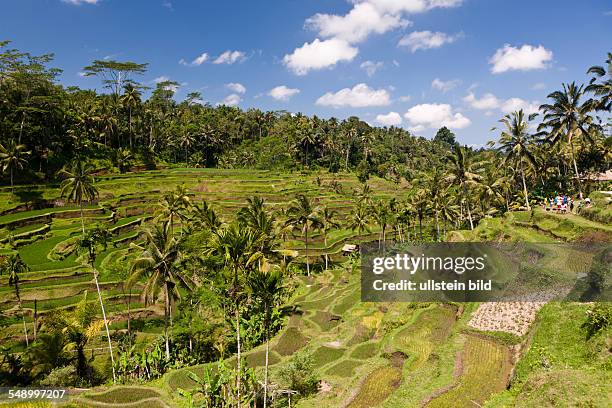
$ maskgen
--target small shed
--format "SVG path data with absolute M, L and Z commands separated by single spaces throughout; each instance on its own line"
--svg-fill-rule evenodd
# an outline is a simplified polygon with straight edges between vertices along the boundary
M 342 248 L 342 254 L 345 256 L 347 256 L 351 254 L 359 251 L 359 245 L 353 244 L 344 244 L 344 245 Z

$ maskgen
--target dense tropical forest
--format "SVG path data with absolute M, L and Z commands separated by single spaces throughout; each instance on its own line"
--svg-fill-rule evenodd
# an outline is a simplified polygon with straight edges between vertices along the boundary
M 175 101 L 176 82 L 162 81 L 152 89 L 139 82 L 149 65 L 128 61 L 96 60 L 82 70 L 85 75 L 98 78 L 101 92 L 62 85 L 51 54 L 35 56 L 0 42 L 0 198 L 0 386 L 94 387 L 116 385 L 109 390 L 74 398 L 75 406 L 116 406 L 121 403 L 215 407 L 312 405 L 363 407 L 389 405 L 469 406 L 471 400 L 501 406 L 539 406 L 531 386 L 539 381 L 563 388 L 562 378 L 573 379 L 589 393 L 590 406 L 600 406 L 610 391 L 605 385 L 612 360 L 609 345 L 612 311 L 607 303 L 544 306 L 539 313 L 539 332 L 519 328 L 476 330 L 471 316 L 482 316 L 477 304 L 396 304 L 383 306 L 359 303 L 359 253 L 343 253 L 344 244 L 374 241 L 415 242 L 497 240 L 610 242 L 612 213 L 605 174 L 612 162 L 612 53 L 599 65 L 585 68 L 585 76 L 548 95 L 538 115 L 517 111 L 500 118 L 487 147 L 462 146 L 445 126 L 430 140 L 398 127 L 374 127 L 356 117 L 341 119 L 206 104 L 199 93 L 190 93 L 184 101 Z M 572 196 L 576 206 L 565 215 L 542 209 L 557 195 Z M 587 269 L 589 283 L 596 291 L 606 287 L 609 272 Z M 548 347 L 549 331 L 573 340 Z M 529 338 L 532 345 L 519 360 L 512 353 Z M 419 393 L 399 385 L 421 380 Z M 571 254 L 555 254 L 552 258 L 569 262 Z M 541 306 L 523 311 L 535 316 Z M 570 398 L 582 398 L 580 388 Z M 455 355 L 463 356 L 458 370 Z M 563 360 L 571 348 L 571 362 Z

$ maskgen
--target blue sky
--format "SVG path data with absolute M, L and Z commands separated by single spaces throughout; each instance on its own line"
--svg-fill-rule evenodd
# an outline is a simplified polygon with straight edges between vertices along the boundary
M 548 93 L 568 81 L 588 82 L 585 72 L 590 65 L 602 64 L 611 48 L 612 30 L 612 2 L 607 1 L 381 0 L 331 0 L 199 1 L 177 0 L 1 0 L 0 39 L 12 40 L 14 47 L 37 54 L 55 52 L 57 66 L 64 70 L 61 82 L 86 88 L 99 87 L 97 79 L 80 77 L 81 69 L 93 60 L 106 58 L 150 63 L 149 72 L 136 79 L 153 87 L 155 81 L 166 78 L 182 83 L 175 98 L 182 99 L 191 91 L 200 91 L 207 103 L 234 103 L 243 108 L 255 107 L 343 118 L 354 114 L 374 125 L 397 124 L 429 138 L 441 124 L 451 127 L 463 143 L 479 145 L 497 136 L 489 130 L 504 113 L 520 107 L 531 110 L 546 99 Z

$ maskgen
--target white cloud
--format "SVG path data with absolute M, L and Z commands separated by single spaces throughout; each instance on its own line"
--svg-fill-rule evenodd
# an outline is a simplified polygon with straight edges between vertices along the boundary
M 83 72 L 78 72 L 78 76 L 81 77 L 87 77 L 87 73 Z
M 209 56 L 207 53 L 202 53 L 191 62 L 187 62 L 186 60 L 182 59 L 178 63 L 185 66 L 199 66 L 201 65 L 208 60 Z
M 410 13 L 412 14 L 425 12 L 435 8 L 449 8 L 458 6 L 462 4 L 463 0 L 352 0 L 356 3 L 369 3 L 375 6 L 380 12 L 391 13 Z
M 246 57 L 245 53 L 241 51 L 235 51 L 227 50 L 217 57 L 213 62 L 213 64 L 231 64 L 244 61 Z
M 420 131 L 426 128 L 436 129 L 445 126 L 454 129 L 463 129 L 471 124 L 470 119 L 458 112 L 454 112 L 452 107 L 448 104 L 435 104 L 421 104 L 411 107 L 403 116 L 409 121 L 412 126 L 411 130 L 416 131 Z
M 473 92 L 469 92 L 468 95 L 463 98 L 463 101 L 469 104 L 472 108 L 480 110 L 485 110 L 496 109 L 500 107 L 501 102 L 496 96 L 491 93 L 484 94 L 481 98 L 477 98 Z
M 350 43 L 355 43 L 363 41 L 372 33 L 381 34 L 399 27 L 405 27 L 409 25 L 408 21 L 401 18 L 401 14 L 394 14 L 382 13 L 373 5 L 368 2 L 364 2 L 354 5 L 350 12 L 344 16 L 325 14 L 317 14 L 311 17 L 306 20 L 306 26 L 317 31 L 321 37 L 342 39 Z
M 238 105 L 242 100 L 239 94 L 229 94 L 221 103 L 221 105 L 234 106 Z
M 461 83 L 461 81 L 457 79 L 446 81 L 440 80 L 439 78 L 435 78 L 432 82 L 431 84 L 432 88 L 436 89 L 443 92 L 444 93 L 449 91 L 453 89 Z
M 411 51 L 413 53 L 419 50 L 438 48 L 445 44 L 449 44 L 454 42 L 462 36 L 462 33 L 452 35 L 441 32 L 421 31 L 415 31 L 400 39 L 397 46 L 408 47 Z
M 535 84 L 530 88 L 533 90 L 542 90 L 546 88 L 546 84 L 541 82 Z
M 353 47 L 347 42 L 343 40 L 334 38 L 322 41 L 317 39 L 310 43 L 305 43 L 302 47 L 296 48 L 292 54 L 285 55 L 283 61 L 285 65 L 297 75 L 304 75 L 313 70 L 318 70 L 335 66 L 338 62 L 345 61 L 352 61 L 358 52 L 357 48 Z
M 529 70 L 544 69 L 548 67 L 553 57 L 552 51 L 548 50 L 541 45 L 536 47 L 526 44 L 518 48 L 506 44 L 503 48 L 498 49 L 494 55 L 490 58 L 489 63 L 492 65 L 491 72 L 497 74 L 513 70 L 527 71 Z
M 397 126 L 401 124 L 402 123 L 402 119 L 399 113 L 395 112 L 392 111 L 387 114 L 380 114 L 375 117 L 377 121 L 385 126 Z
M 329 92 L 320 97 L 316 102 L 317 105 L 326 106 L 330 106 L 335 108 L 344 107 L 354 107 L 352 108 L 379 106 L 385 106 L 391 104 L 390 96 L 386 89 L 382 89 L 374 90 L 364 83 L 360 83 L 351 88 L 345 88 L 333 93 Z
M 383 67 L 384 63 L 380 61 L 379 62 L 375 62 L 367 60 L 361 64 L 360 63 L 360 68 L 366 71 L 366 72 L 369 77 L 373 76 L 376 72 L 378 70 Z
M 293 96 L 299 93 L 301 91 L 296 88 L 289 88 L 285 85 L 281 85 L 273 88 L 268 92 L 268 95 L 277 100 L 283 101 L 287 101 Z
M 246 91 L 246 89 L 242 84 L 238 83 L 229 83 L 225 85 L 229 89 L 238 94 L 244 94 Z
M 410 95 L 406 95 L 404 96 L 400 96 L 399 100 L 402 102 L 407 102 L 411 100 L 411 96 Z
M 515 98 L 510 98 L 503 102 L 500 108 L 503 113 L 509 113 L 517 111 L 521 109 L 528 115 L 534 113 L 538 113 L 540 104 L 538 101 L 532 101 L 532 102 L 524 100 L 523 99 L 514 97 Z
M 164 75 L 157 77 L 151 82 L 158 83 L 163 82 L 170 81 L 170 78 Z
M 99 0 L 62 0 L 63 2 L 74 5 L 89 4 L 96 4 L 101 1 Z

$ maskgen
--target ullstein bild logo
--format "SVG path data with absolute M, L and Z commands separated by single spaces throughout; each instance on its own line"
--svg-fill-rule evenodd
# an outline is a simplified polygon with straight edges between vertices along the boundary
M 422 245 L 396 244 L 387 248 L 379 248 L 377 244 L 362 247 L 362 268 L 361 287 L 362 301 L 450 301 L 461 302 L 484 301 L 535 301 L 562 300 L 583 301 L 606 300 L 612 298 L 610 288 L 598 277 L 603 272 L 610 270 L 611 246 L 607 244 L 585 245 L 557 244 L 517 243 L 441 243 Z M 584 256 L 575 260 L 578 248 Z

